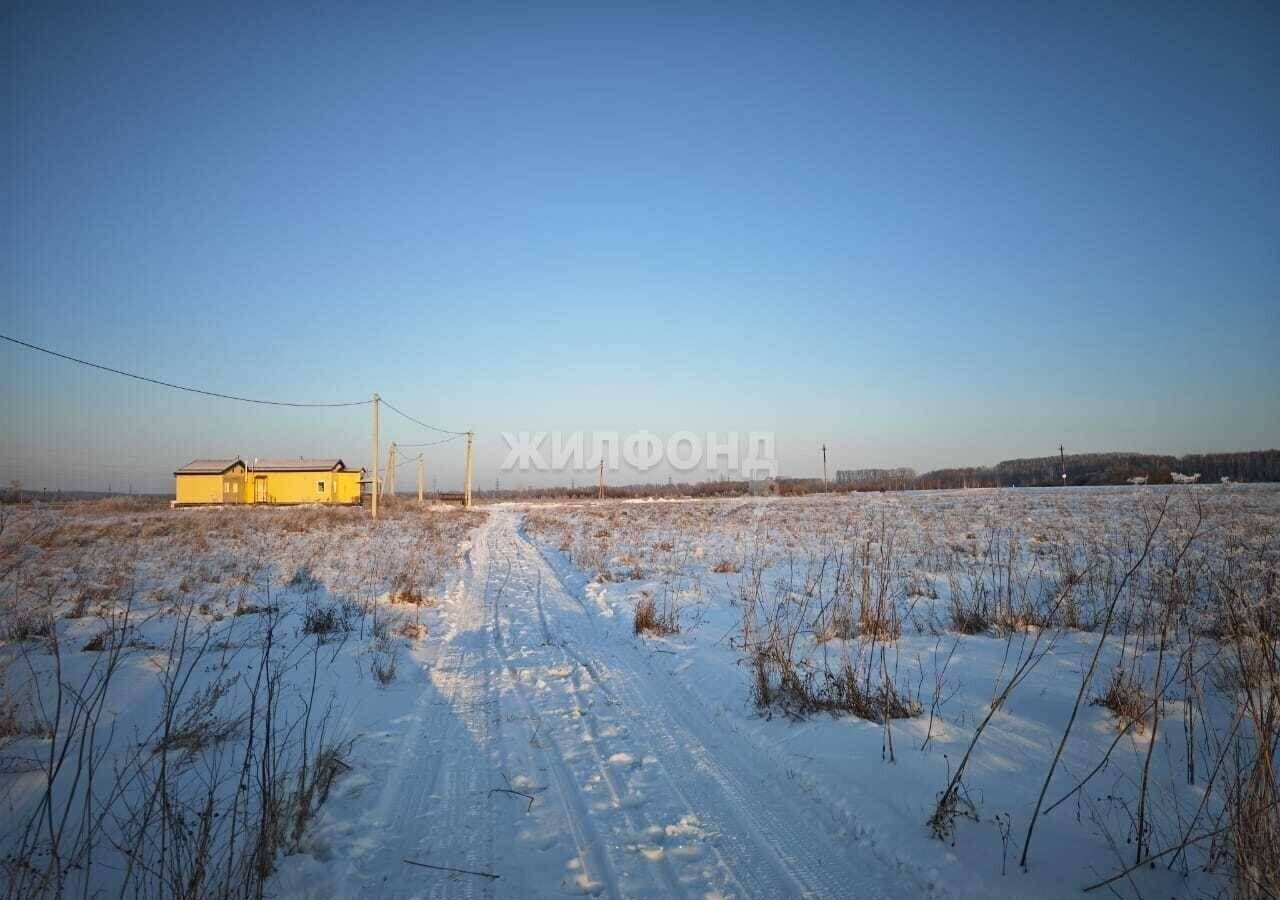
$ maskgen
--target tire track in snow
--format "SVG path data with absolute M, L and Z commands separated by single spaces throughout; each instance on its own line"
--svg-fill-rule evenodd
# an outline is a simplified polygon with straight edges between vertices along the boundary
M 695 773 L 704 772 L 714 781 L 714 792 L 721 796 L 704 815 L 719 824 L 738 876 L 745 876 L 745 891 L 754 896 L 874 897 L 900 893 L 904 885 L 893 877 L 890 864 L 875 857 L 868 847 L 863 866 L 850 866 L 851 847 L 823 830 L 827 823 L 824 809 L 801 803 L 777 789 L 780 778 L 755 777 L 764 761 L 770 771 L 775 767 L 772 760 L 758 758 L 747 745 L 735 746 L 732 738 L 714 741 L 714 753 L 707 748 L 707 717 L 701 703 L 682 689 L 684 702 L 673 702 L 650 684 L 651 669 L 642 671 L 636 646 L 618 641 L 611 656 L 619 663 L 619 678 L 602 678 L 599 663 L 577 649 L 602 643 L 593 616 L 585 621 L 592 633 L 584 637 L 574 626 L 574 608 L 565 602 L 561 646 L 578 661 L 591 678 L 622 709 L 633 712 L 631 718 L 647 730 L 663 751 L 656 754 L 674 791 L 687 799 L 689 794 L 679 783 L 701 788 Z M 533 555 L 566 600 L 582 609 L 583 604 L 535 546 L 517 531 L 515 536 Z M 768 806 L 759 800 L 761 794 L 770 795 L 776 805 Z M 778 816 L 778 805 L 793 815 Z M 767 865 L 751 865 L 767 859 Z
M 635 836 L 645 835 L 648 828 L 636 821 L 636 816 L 629 811 L 625 800 L 626 786 L 622 785 L 613 767 L 606 760 L 600 748 L 602 742 L 596 714 L 583 706 L 579 699 L 581 684 L 576 667 L 571 670 L 570 678 L 575 690 L 568 693 L 568 700 L 577 719 L 583 723 L 586 731 L 584 742 L 588 744 L 595 759 L 597 771 L 603 782 L 608 786 L 614 807 L 620 810 L 628 829 Z M 555 642 L 552 638 L 542 603 L 542 570 L 535 562 L 533 567 L 538 576 L 535 592 L 535 604 L 545 645 L 557 647 L 566 655 L 572 657 L 572 651 L 563 644 Z M 656 862 L 665 885 L 667 896 L 681 896 L 685 893 L 672 867 L 669 856 L 664 851 Z M 518 544 L 515 551 L 524 559 L 528 559 L 526 548 Z
M 595 894 L 603 892 L 612 898 L 620 898 L 616 873 L 602 849 L 602 843 L 589 813 L 586 801 L 564 762 L 564 757 L 548 727 L 544 735 L 544 721 L 525 691 L 518 671 L 511 660 L 504 641 L 500 613 L 501 596 L 510 580 L 510 566 L 490 605 L 493 560 L 491 556 L 481 597 L 487 612 L 491 609 L 491 634 L 493 646 L 507 673 L 511 692 L 516 698 L 528 719 L 536 723 L 535 735 L 531 742 L 538 747 L 553 781 L 578 853 L 578 859 L 587 882 L 579 884 L 585 892 Z
M 459 766 L 455 747 L 473 740 L 483 749 L 493 740 L 486 724 L 493 697 L 488 682 L 467 677 L 472 667 L 466 649 L 448 640 L 435 649 L 434 659 L 421 661 L 434 690 L 424 687 L 389 758 L 370 769 L 370 775 L 383 780 L 376 804 L 362 820 L 369 833 L 363 844 L 368 850 L 352 859 L 350 876 L 334 886 L 334 896 L 356 900 L 370 895 L 393 898 L 418 897 L 492 897 L 492 886 L 471 882 L 449 882 L 436 877 L 426 883 L 418 873 L 406 873 L 402 859 L 435 860 L 462 867 L 487 870 L 492 860 L 494 831 L 491 814 L 477 790 L 484 773 L 483 766 Z M 464 585 L 459 581 L 450 592 L 455 605 Z M 454 622 L 455 633 L 466 623 Z M 405 716 L 390 725 L 405 723 Z
M 769 829 L 772 819 L 757 816 L 751 827 L 725 827 L 725 814 L 708 812 L 707 804 L 694 804 L 673 771 L 671 761 L 680 760 L 679 770 L 687 781 L 690 773 L 714 767 L 708 758 L 694 759 L 689 747 L 697 742 L 688 733 L 682 743 L 661 722 L 662 716 L 633 690 L 626 701 L 616 695 L 609 681 L 602 677 L 596 664 L 563 640 L 557 643 L 588 676 L 612 706 L 626 712 L 629 728 L 636 727 L 647 734 L 665 784 L 687 813 L 699 821 L 715 823 L 716 839 L 711 846 L 726 887 L 748 897 L 811 896 L 842 896 L 839 883 L 829 881 L 825 891 L 815 891 L 802 880 L 795 878 L 789 867 L 775 855 L 769 843 L 753 839 Z M 741 809 L 749 804 L 741 790 L 727 790 L 722 778 L 721 791 Z M 532 554 L 540 573 L 550 569 L 536 548 L 526 542 L 523 549 Z M 774 867 L 763 872 L 744 861 L 773 857 Z M 572 597 L 552 570 L 552 582 L 568 597 Z M 539 596 L 539 615 L 543 615 Z
M 637 710 L 648 710 L 637 702 L 628 710 L 627 703 L 616 696 L 591 660 L 580 654 L 564 639 L 555 639 L 543 609 L 541 587 L 545 582 L 563 601 L 571 598 L 555 574 L 550 572 L 538 551 L 511 528 L 502 531 L 513 545 L 512 554 L 537 575 L 537 588 L 533 591 L 534 609 L 526 611 L 531 622 L 536 614 L 544 641 L 567 655 L 575 682 L 579 671 L 583 671 L 622 724 L 628 749 L 646 748 L 649 768 L 656 767 L 659 774 L 657 787 L 675 813 L 658 829 L 666 836 L 673 836 L 670 830 L 688 827 L 688 822 L 720 821 L 689 800 L 688 794 L 678 786 L 667 760 L 680 758 L 683 750 L 669 732 L 663 732 L 661 741 L 645 715 L 637 715 Z M 768 856 L 767 848 L 745 846 L 739 835 L 749 832 L 746 828 L 717 828 L 714 838 L 702 845 L 711 852 L 716 877 L 708 877 L 703 866 L 700 895 L 721 897 L 724 888 L 739 896 L 770 897 L 813 895 L 802 883 L 786 876 L 786 867 L 779 865 L 769 870 L 769 877 L 762 877 L 756 867 L 744 866 L 746 858 Z M 621 795 L 623 791 L 600 752 L 596 752 L 597 763 L 614 796 L 615 804 L 626 812 Z M 667 884 L 664 896 L 685 893 L 685 887 L 670 866 L 670 859 L 664 847 L 661 862 L 665 863 Z M 589 743 L 598 746 L 600 729 L 589 719 Z M 639 836 L 647 832 L 628 816 L 628 829 Z M 690 771 L 697 770 L 698 764 L 686 757 L 681 768 Z M 588 717 L 579 703 L 575 707 L 581 717 Z M 837 896 L 834 882 L 828 896 Z M 583 613 L 590 616 L 589 608 L 582 607 Z

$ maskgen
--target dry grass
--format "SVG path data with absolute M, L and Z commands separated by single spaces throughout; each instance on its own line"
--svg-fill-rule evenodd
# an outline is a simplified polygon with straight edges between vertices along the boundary
M 924 683 L 932 696 L 929 727 L 958 689 L 942 669 L 898 682 L 895 666 L 905 634 L 932 635 L 953 645 L 1000 640 L 1013 650 L 1003 682 L 1010 693 L 1056 640 L 1066 636 L 1102 648 L 1103 668 L 1076 676 L 1083 702 L 1104 706 L 1115 716 L 1117 743 L 1096 762 L 1099 774 L 1121 764 L 1137 769 L 1108 810 L 1095 811 L 1093 826 L 1119 846 L 1129 845 L 1140 854 L 1185 840 L 1192 849 L 1170 858 L 1184 874 L 1207 870 L 1222 874 L 1223 893 L 1246 900 L 1280 895 L 1280 796 L 1275 755 L 1280 742 L 1280 508 L 1275 490 L 1196 489 L 1050 493 L 995 491 L 756 503 L 568 504 L 531 513 L 529 529 L 585 570 L 615 577 L 629 567 L 643 568 L 651 581 L 637 599 L 632 623 L 636 634 L 660 633 L 672 583 L 704 574 L 735 575 L 730 601 L 741 617 L 734 641 L 750 678 L 750 694 L 760 710 L 800 715 L 823 711 L 850 713 L 886 725 L 886 751 L 891 755 L 887 723 L 920 712 L 919 698 L 898 685 Z M 933 823 L 938 833 L 952 838 L 956 818 L 978 813 L 955 768 Z M 1165 755 L 1186 767 L 1185 786 L 1164 777 Z M 1067 724 L 1059 740 L 1077 755 L 1084 738 Z M 1126 734 L 1155 727 L 1155 740 L 1123 741 Z M 1234 713 L 1241 725 L 1226 733 L 1222 723 Z M 1186 809 L 1188 796 L 1204 799 L 1201 810 Z M 973 734 L 979 744 L 985 718 Z
M 1143 728 L 1143 717 L 1149 711 L 1150 698 L 1139 681 L 1122 668 L 1115 668 L 1104 690 L 1090 702 L 1094 705 L 1104 707 L 1111 711 L 1116 720 L 1116 726 L 1121 729 L 1133 727 L 1140 732 Z
M 332 635 L 352 630 L 352 625 L 345 610 L 338 604 L 332 603 L 310 605 L 304 614 L 303 623 L 303 633 L 314 635 L 322 639 Z
M 663 636 L 674 634 L 680 632 L 678 618 L 669 610 L 664 613 L 660 611 L 652 596 L 643 592 L 636 602 L 633 619 L 633 632 L 637 635 L 649 634 Z
M 429 633 L 428 627 L 424 623 L 406 620 L 400 624 L 396 630 L 396 634 L 410 640 L 418 640 L 426 637 Z
M 53 619 L 43 611 L 27 609 L 10 610 L 7 623 L 0 627 L 0 639 L 12 642 L 25 642 L 46 641 L 51 638 L 54 632 Z
M 425 605 L 428 601 L 418 584 L 418 580 L 416 576 L 408 572 L 399 574 L 393 582 L 389 597 L 391 603 L 404 604 L 411 604 L 417 606 Z
M 351 652 L 379 687 L 395 682 L 400 647 L 427 634 L 419 622 L 382 622 L 370 650 L 320 649 L 330 639 L 366 633 L 399 572 L 413 578 L 400 597 L 418 607 L 461 559 L 461 542 L 484 513 L 394 504 L 374 527 L 365 510 L 343 508 L 169 509 L 162 504 L 116 499 L 109 502 L 23 505 L 0 532 L 0 730 L 0 741 L 37 739 L 50 744 L 28 758 L 48 790 L 41 804 L 16 813 L 0 893 L 31 898 L 60 895 L 118 880 L 121 895 L 204 897 L 244 900 L 261 896 L 280 852 L 291 852 L 345 764 L 346 751 L 325 737 L 332 713 L 314 687 L 337 652 Z M 27 726 L 9 672 L 34 672 L 44 717 L 58 725 L 37 733 Z M 92 781 L 113 806 L 94 813 L 104 818 L 81 828 L 81 804 L 59 796 L 58 784 Z M 105 732 L 128 715 L 140 738 L 113 756 L 76 749 L 106 745 Z M 140 664 L 154 677 L 121 683 L 117 675 Z M 223 672 L 235 673 L 230 694 L 205 684 Z M 74 690 L 50 690 L 54 671 Z
M 0 668 L 0 747 L 21 735 L 25 732 L 22 725 L 20 704 L 16 692 L 11 692 L 4 672 Z
M 115 632 L 111 627 L 95 633 L 81 648 L 83 652 L 101 652 L 107 649 L 113 638 Z

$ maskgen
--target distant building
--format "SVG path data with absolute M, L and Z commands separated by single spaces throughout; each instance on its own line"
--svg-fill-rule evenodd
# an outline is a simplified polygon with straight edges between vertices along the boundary
M 358 505 L 361 501 L 362 469 L 348 469 L 341 459 L 258 459 L 250 466 L 238 457 L 227 459 L 198 459 L 175 471 L 175 506 L 254 504 L 285 504 L 316 503 Z
M 916 479 L 917 474 L 913 468 L 894 468 L 890 469 L 868 468 L 869 469 L 837 470 L 836 479 L 837 484 L 851 485 L 883 481 L 904 481 Z

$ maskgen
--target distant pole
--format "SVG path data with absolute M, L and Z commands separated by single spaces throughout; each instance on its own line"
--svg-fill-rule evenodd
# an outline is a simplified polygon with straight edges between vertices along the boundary
M 828 481 L 827 458 L 827 448 L 824 442 L 822 446 L 823 462 L 823 482 L 825 486 Z
M 424 494 L 424 457 L 421 451 L 418 458 L 418 486 L 417 497 L 419 504 L 423 504 Z
M 598 499 L 604 500 L 605 496 L 604 463 L 603 457 L 599 464 L 598 497 Z
M 1067 477 L 1065 466 L 1065 457 L 1064 446 L 1060 443 L 1061 476 L 1063 484 L 1065 485 Z
M 464 481 L 464 507 L 469 508 L 472 506 L 472 462 L 473 432 L 469 431 L 466 434 L 465 480 Z
M 372 459 L 371 486 L 370 490 L 372 518 L 376 520 L 378 513 L 378 458 L 380 454 L 379 425 L 379 416 L 380 398 L 378 394 L 374 393 L 372 399 Z
M 390 496 L 394 497 L 396 488 L 395 481 L 397 457 L 397 447 L 395 442 L 391 442 L 389 449 L 389 458 L 385 486 L 389 492 Z

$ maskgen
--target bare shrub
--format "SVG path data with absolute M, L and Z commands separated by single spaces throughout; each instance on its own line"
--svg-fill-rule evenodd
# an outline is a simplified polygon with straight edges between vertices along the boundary
M 415 576 L 407 572 L 399 574 L 393 581 L 389 597 L 391 603 L 422 605 L 425 601 L 423 593 L 419 587 Z
M 876 670 L 874 666 L 861 666 L 847 659 L 837 671 L 819 674 L 811 668 L 799 665 L 779 646 L 758 646 L 750 659 L 753 675 L 752 700 L 759 710 L 774 708 L 794 718 L 821 712 L 852 715 L 882 725 L 889 720 L 911 718 L 921 715 L 923 710 L 920 701 L 897 686 L 887 672 Z
M 853 640 L 859 635 L 861 626 L 856 618 L 850 605 L 846 604 L 836 604 L 823 619 L 814 632 L 814 639 L 818 644 L 836 640 L 844 641 Z
M 413 640 L 421 639 L 427 636 L 429 632 L 428 628 L 425 624 L 413 621 L 404 620 L 396 630 L 397 634 L 408 639 Z
M 303 620 L 303 633 L 314 635 L 323 640 L 331 635 L 347 632 L 351 630 L 351 625 L 341 605 L 334 603 L 327 604 L 312 604 L 305 610 Z
M 1223 849 L 1232 867 L 1234 892 L 1237 900 L 1259 900 L 1280 896 L 1280 774 L 1277 770 L 1277 755 L 1280 750 L 1280 639 L 1268 629 L 1255 626 L 1247 637 L 1239 632 L 1246 630 L 1238 625 L 1234 629 L 1238 635 L 1231 643 L 1230 673 L 1236 676 L 1237 715 L 1248 724 L 1247 732 L 1234 743 L 1225 788 L 1227 826 Z M 1253 617 L 1256 609 L 1240 592 L 1228 587 L 1228 602 L 1240 609 L 1228 618 L 1240 623 Z
M 4 640 L 13 642 L 46 641 L 53 637 L 54 629 L 52 618 L 46 613 L 36 610 L 16 609 L 10 611 L 10 616 L 0 629 L 0 635 Z
M 99 652 L 107 650 L 116 633 L 113 628 L 106 628 L 94 634 L 82 647 L 82 652 Z
M 821 693 L 812 698 L 817 708 L 832 712 L 845 712 L 882 725 L 888 719 L 904 719 L 917 717 L 923 712 L 920 700 L 900 690 L 888 676 L 874 683 L 851 665 L 845 665 L 837 674 L 828 677 Z
M 1136 727 L 1141 732 L 1143 719 L 1150 708 L 1149 697 L 1144 693 L 1142 684 L 1122 667 L 1117 667 L 1113 672 L 1102 693 L 1090 701 L 1093 705 L 1105 707 L 1113 713 L 1118 728 Z
M 276 611 L 276 607 L 269 605 L 260 605 L 250 601 L 246 601 L 242 596 L 231 614 L 237 617 L 242 616 L 266 614 L 271 613 Z M 203 609 L 199 610 L 203 613 Z
M 647 633 L 662 636 L 680 632 L 678 617 L 671 608 L 661 612 L 651 594 L 645 591 L 637 598 L 633 618 L 633 631 L 637 636 Z
M 951 607 L 951 623 L 954 630 L 963 635 L 975 635 L 985 633 L 991 626 L 991 621 L 981 605 L 966 605 L 954 602 Z
M 385 687 L 394 681 L 397 673 L 397 660 L 399 653 L 399 645 L 394 636 L 394 632 L 389 621 L 385 618 L 373 624 L 373 638 L 369 650 L 371 658 L 370 670 L 375 680 L 380 686 Z
M 395 680 L 397 672 L 396 660 L 391 656 L 376 655 L 371 666 L 371 672 L 376 681 L 383 687 L 387 686 Z
M 94 600 L 94 593 L 87 589 L 82 589 L 76 593 L 72 601 L 71 607 L 63 616 L 68 619 L 76 619 L 83 618 L 87 613 L 90 605 Z
M 297 568 L 286 584 L 287 587 L 306 593 L 317 591 L 321 589 L 322 585 L 312 572 L 309 566 L 304 565 Z
M 10 692 L 4 672 L 0 668 L 0 746 L 19 736 L 23 733 L 20 704 L 16 695 Z
M 930 599 L 938 599 L 938 592 L 932 580 L 925 573 L 913 572 L 908 576 L 906 587 L 906 595 L 912 597 L 922 597 Z

